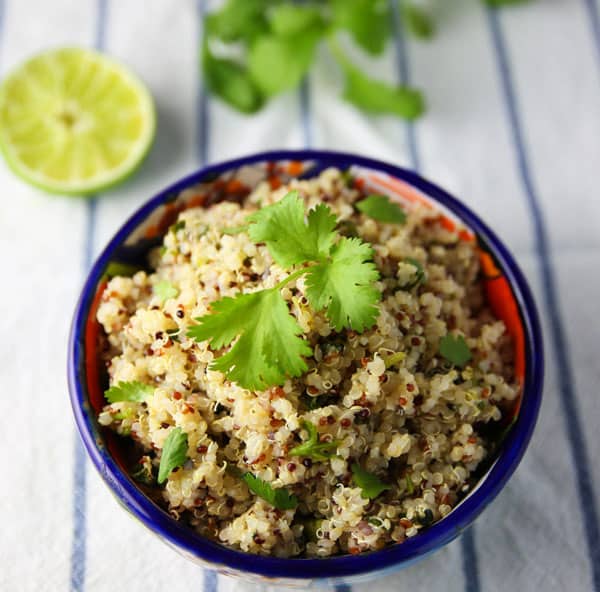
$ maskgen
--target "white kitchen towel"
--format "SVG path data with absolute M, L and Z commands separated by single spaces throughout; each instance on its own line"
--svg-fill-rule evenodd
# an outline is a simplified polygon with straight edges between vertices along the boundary
M 65 377 L 67 333 L 74 304 L 91 261 L 128 214 L 160 189 L 203 164 L 271 148 L 319 147 L 352 151 L 416 169 L 462 199 L 487 221 L 515 253 L 535 291 L 545 330 L 547 370 L 544 402 L 533 441 L 520 467 L 496 501 L 463 537 L 415 566 L 372 584 L 353 585 L 354 592 L 399 590 L 465 592 L 517 590 L 600 591 L 600 392 L 599 332 L 600 298 L 600 27 L 598 0 L 536 0 L 521 6 L 492 11 L 476 0 L 440 0 L 445 20 L 433 42 L 423 43 L 397 37 L 382 59 L 362 61 L 375 76 L 414 83 L 425 90 L 429 112 L 413 126 L 391 117 L 367 117 L 339 99 L 339 83 L 325 55 L 300 92 L 280 97 L 254 118 L 240 115 L 205 95 L 198 59 L 202 30 L 201 5 L 192 0 L 0 0 L 0 70 L 2 75 L 36 51 L 58 45 L 96 46 L 130 65 L 149 85 L 157 101 L 159 120 L 156 144 L 139 173 L 124 185 L 92 200 L 48 196 L 20 182 L 0 163 L 0 254 L 4 273 L 0 291 L 0 442 L 2 477 L 0 492 L 0 591 L 217 591 L 258 590 L 262 588 L 205 571 L 179 556 L 121 511 L 83 454 L 71 417 Z

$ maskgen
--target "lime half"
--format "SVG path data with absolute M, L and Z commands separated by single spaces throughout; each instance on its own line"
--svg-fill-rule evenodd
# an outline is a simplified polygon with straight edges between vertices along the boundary
M 63 48 L 42 53 L 28 60 L 9 75 L 0 87 L 0 147 L 10 167 L 23 179 L 52 193 L 86 195 L 108 187 L 129 176 L 148 152 L 155 134 L 156 118 L 152 97 L 140 80 L 120 64 L 94 51 L 78 48 Z

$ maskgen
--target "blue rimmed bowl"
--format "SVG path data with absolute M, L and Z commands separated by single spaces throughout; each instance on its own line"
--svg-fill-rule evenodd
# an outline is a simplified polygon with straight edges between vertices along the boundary
M 541 402 L 543 377 L 543 345 L 537 312 L 530 290 L 522 273 L 507 249 L 495 234 L 468 208 L 443 190 L 412 172 L 389 164 L 350 154 L 316 151 L 282 151 L 259 154 L 206 167 L 162 191 L 146 203 L 121 227 L 94 264 L 84 285 L 74 316 L 68 348 L 68 378 L 71 401 L 76 423 L 86 449 L 94 465 L 121 505 L 167 543 L 195 562 L 223 573 L 278 584 L 324 585 L 351 583 L 405 567 L 447 544 L 461 533 L 497 495 L 517 467 L 531 438 Z M 439 211 L 440 223 L 459 232 L 461 239 L 477 242 L 488 300 L 496 315 L 503 319 L 515 342 L 515 374 L 521 385 L 521 396 L 506 427 L 504 438 L 495 456 L 473 490 L 444 518 L 405 542 L 375 552 L 321 559 L 286 559 L 258 556 L 230 549 L 206 539 L 175 520 L 140 489 L 127 473 L 123 454 L 115 435 L 100 427 L 95 417 L 103 404 L 102 374 L 96 349 L 100 329 L 95 319 L 95 313 L 105 282 L 106 269 L 114 262 L 143 265 L 147 250 L 156 245 L 180 211 L 188 207 L 203 206 L 225 199 L 241 201 L 259 182 L 267 180 L 273 188 L 295 177 L 310 178 L 328 167 L 349 169 L 354 182 L 373 192 L 383 192 L 411 208 L 416 204 Z

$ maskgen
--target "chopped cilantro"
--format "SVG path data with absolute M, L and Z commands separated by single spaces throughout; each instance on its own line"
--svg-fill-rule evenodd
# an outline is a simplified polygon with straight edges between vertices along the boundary
M 451 334 L 447 334 L 440 340 L 439 349 L 439 353 L 449 362 L 459 367 L 463 367 L 468 362 L 472 359 L 472 354 L 463 336 L 461 335 L 455 336 Z
M 179 337 L 181 333 L 181 328 L 176 328 L 174 329 L 170 329 L 166 330 L 166 332 L 169 338 L 173 341 L 175 341 L 179 342 Z
M 309 457 L 318 461 L 326 461 L 333 455 L 340 443 L 339 441 L 324 442 L 320 442 L 317 429 L 315 425 L 308 421 L 303 421 L 303 428 L 307 430 L 309 436 L 308 440 L 290 450 L 289 454 L 293 456 L 302 456 Z
M 339 222 L 336 228 L 339 234 L 351 238 L 355 238 L 359 237 L 358 229 L 355 223 L 349 220 L 344 220 Z
M 422 284 L 427 280 L 425 272 L 423 267 L 420 262 L 415 259 L 411 258 L 406 258 L 403 262 L 410 264 L 415 268 L 414 279 L 411 281 L 401 286 L 401 289 L 408 291 Z
M 392 367 L 396 366 L 406 358 L 406 352 L 396 352 L 388 356 L 384 357 L 384 361 L 386 369 L 392 368 Z
M 158 483 L 161 484 L 165 482 L 172 470 L 183 465 L 187 461 L 188 438 L 187 434 L 177 427 L 171 430 L 164 443 L 161 455 L 158 476 Z
M 145 485 L 151 485 L 155 483 L 155 478 L 153 472 L 152 462 L 148 456 L 142 457 L 137 465 L 132 468 L 131 477 L 137 482 L 141 483 Z
M 391 486 L 384 483 L 374 474 L 362 469 L 358 463 L 354 463 L 352 466 L 352 478 L 354 483 L 362 489 L 361 497 L 368 499 L 373 499 L 379 496 L 383 491 L 391 489 Z
M 124 276 L 128 277 L 133 276 L 136 272 L 140 270 L 139 266 L 117 261 L 110 261 L 108 264 L 104 273 L 104 277 L 111 278 L 117 276 Z
M 268 483 L 255 476 L 251 473 L 247 472 L 240 477 L 246 484 L 251 492 L 263 499 L 276 508 L 280 510 L 285 510 L 294 509 L 298 504 L 298 500 L 296 496 L 290 494 L 286 489 L 282 488 L 275 489 Z
M 175 234 L 180 230 L 181 230 L 185 229 L 186 225 L 186 221 L 184 220 L 178 220 L 178 221 L 169 227 L 169 232 L 171 232 Z
M 127 382 L 121 381 L 116 385 L 111 387 L 103 393 L 109 403 L 124 402 L 143 402 L 147 398 L 153 394 L 154 390 L 152 386 L 136 381 Z
M 406 489 L 408 494 L 411 495 L 414 493 L 414 485 L 412 480 L 409 474 L 406 474 L 405 480 L 406 484 Z
M 154 294 L 158 297 L 161 302 L 164 302 L 169 299 L 177 297 L 179 293 L 178 289 L 174 286 L 167 280 L 162 280 L 153 286 L 153 290 Z
M 364 199 L 356 203 L 357 209 L 375 220 L 388 223 L 403 224 L 406 220 L 406 215 L 403 209 L 397 204 L 393 202 L 387 196 L 374 194 L 368 196 Z

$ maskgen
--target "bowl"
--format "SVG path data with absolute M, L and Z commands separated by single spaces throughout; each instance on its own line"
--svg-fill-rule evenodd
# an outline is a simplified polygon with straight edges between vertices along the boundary
M 421 559 L 450 542 L 469 526 L 505 485 L 520 461 L 531 438 L 541 402 L 543 375 L 543 346 L 537 311 L 530 290 L 522 273 L 504 244 L 471 210 L 440 188 L 408 170 L 374 160 L 350 154 L 319 151 L 282 151 L 258 154 L 206 167 L 167 188 L 148 201 L 124 223 L 95 262 L 87 278 L 75 311 L 68 348 L 68 378 L 71 401 L 77 427 L 92 462 L 120 504 L 164 541 L 195 562 L 225 574 L 276 584 L 326 585 L 352 583 L 397 570 Z M 474 488 L 448 515 L 417 535 L 403 542 L 378 551 L 319 559 L 287 559 L 259 556 L 231 549 L 204 538 L 171 517 L 169 513 L 150 499 L 126 473 L 122 451 L 115 435 L 99 426 L 95 415 L 104 403 L 96 345 L 99 328 L 94 315 L 105 283 L 105 272 L 110 263 L 140 263 L 149 248 L 158 244 L 163 234 L 182 209 L 214 203 L 223 199 L 242 200 L 257 183 L 266 179 L 274 187 L 295 177 L 308 178 L 331 166 L 351 170 L 353 177 L 373 192 L 384 192 L 409 208 L 416 203 L 439 211 L 440 222 L 450 228 L 458 228 L 465 240 L 477 240 L 488 301 L 496 315 L 504 321 L 515 345 L 515 374 L 521 385 L 521 393 L 499 449 Z

